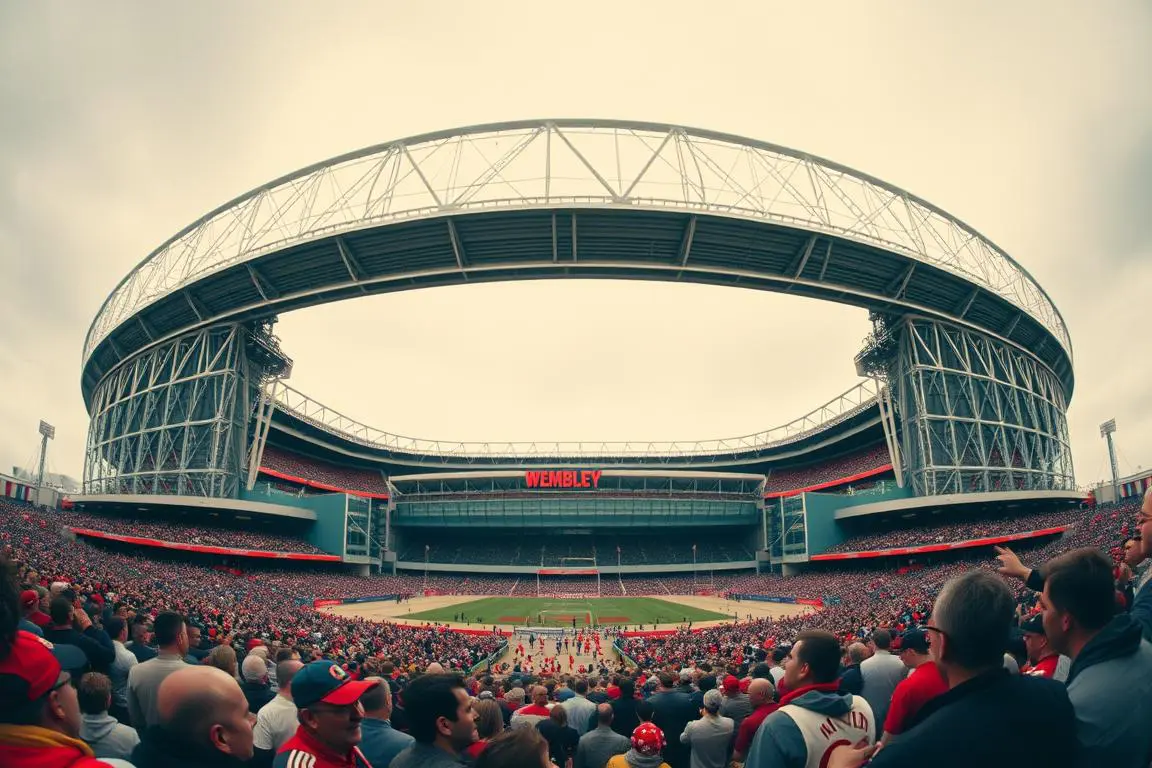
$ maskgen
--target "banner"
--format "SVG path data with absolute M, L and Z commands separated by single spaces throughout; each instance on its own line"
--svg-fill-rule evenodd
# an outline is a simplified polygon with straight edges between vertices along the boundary
M 1048 528 L 1008 535 L 957 541 L 948 543 L 867 551 L 832 553 L 812 555 L 809 560 L 814 562 L 914 555 L 993 545 L 1024 539 L 1056 534 L 1065 532 L 1070 526 L 1058 526 Z
M 797 604 L 818 607 L 823 607 L 824 604 L 822 599 L 806 599 L 798 598 L 793 601 Z
M 395 594 L 388 595 L 366 596 L 345 598 L 341 601 L 336 601 L 346 604 L 360 603 L 382 601 L 396 601 L 398 596 Z
M 343 601 L 339 599 L 317 599 L 313 601 L 313 607 L 316 608 L 335 605 L 340 605 Z
M 339 555 L 328 555 L 251 550 L 214 546 L 197 545 L 115 534 L 84 528 L 72 527 L 68 529 L 78 535 L 144 546 L 209 554 L 316 562 L 343 562 Z
M 740 600 L 762 602 L 768 602 L 786 604 L 793 604 L 802 602 L 793 597 L 777 596 L 746 594 L 736 594 L 731 596 L 733 599 Z

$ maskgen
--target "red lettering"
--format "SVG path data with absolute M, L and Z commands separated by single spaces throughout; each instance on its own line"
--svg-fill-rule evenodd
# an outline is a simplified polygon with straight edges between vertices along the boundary
M 574 478 L 574 471 L 567 470 L 562 472 L 563 478 L 563 487 L 570 488 L 575 485 Z
M 591 472 L 592 478 L 592 485 L 594 488 L 598 488 L 598 483 L 603 472 L 599 470 L 595 470 Z
M 527 487 L 532 488 L 540 487 L 540 472 L 530 471 L 526 471 L 525 478 Z
M 552 487 L 552 472 L 542 471 L 540 474 L 540 487 Z
M 580 481 L 579 486 L 585 488 L 590 487 L 590 472 L 586 470 L 581 470 L 579 474 L 580 474 Z
M 868 731 L 870 730 L 868 718 L 864 714 L 864 713 L 853 710 L 849 714 L 849 722 L 853 727 L 864 731 Z
M 550 479 L 550 485 L 553 487 L 563 487 L 562 480 L 563 471 L 549 471 Z
M 831 737 L 837 730 L 836 724 L 829 717 L 825 722 L 821 724 L 820 732 L 823 737 L 827 739 Z

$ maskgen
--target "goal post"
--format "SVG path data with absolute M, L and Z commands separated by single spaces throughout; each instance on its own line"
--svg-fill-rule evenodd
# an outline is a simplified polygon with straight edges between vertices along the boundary
M 566 628 L 571 626 L 575 620 L 577 626 L 593 627 L 594 621 L 594 615 L 591 607 L 586 602 L 582 605 L 565 608 L 558 608 L 540 609 L 535 617 L 540 626 L 548 627 L 555 626 Z
M 540 567 L 536 573 L 536 597 L 555 597 L 567 599 L 583 599 L 592 596 L 598 597 L 602 596 L 601 585 L 601 575 L 594 558 L 574 557 L 564 557 L 560 559 L 561 566 L 556 567 Z

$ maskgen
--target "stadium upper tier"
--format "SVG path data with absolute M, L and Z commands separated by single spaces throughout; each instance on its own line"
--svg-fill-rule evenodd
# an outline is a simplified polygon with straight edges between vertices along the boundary
M 89 409 L 96 386 L 109 372 L 144 349 L 198 328 L 271 316 L 291 309 L 373 293 L 474 281 L 552 277 L 653 279 L 737 285 L 851 303 L 881 312 L 925 316 L 971 328 L 1028 350 L 1059 377 L 1068 399 L 1073 389 L 1072 348 L 1065 324 L 1054 304 L 1028 272 L 976 230 L 908 192 L 842 165 L 805 153 L 746 138 L 674 125 L 604 120 L 536 120 L 469 127 L 397 140 L 324 161 L 260 186 L 200 218 L 157 248 L 118 284 L 99 311 L 84 341 L 82 389 Z

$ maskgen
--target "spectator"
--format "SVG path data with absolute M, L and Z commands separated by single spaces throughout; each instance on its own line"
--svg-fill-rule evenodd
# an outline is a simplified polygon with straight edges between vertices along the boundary
M 690 761 L 688 746 L 682 743 L 680 738 L 689 722 L 696 718 L 698 711 L 693 706 L 689 695 L 675 687 L 676 679 L 671 673 L 660 672 L 657 676 L 661 687 L 648 699 L 654 710 L 653 723 L 660 728 L 667 742 L 664 752 L 664 757 L 673 768 L 687 768 Z
M 548 705 L 548 689 L 542 685 L 537 685 L 532 688 L 532 703 L 520 708 L 511 716 L 510 727 L 514 728 L 525 727 L 533 727 L 542 720 L 548 719 L 550 712 Z
M 1014 620 L 1014 598 L 1005 583 L 986 571 L 972 571 L 947 582 L 936 601 L 928 629 L 931 656 L 949 685 L 949 691 L 925 704 L 916 727 L 876 753 L 869 768 L 920 767 L 929 759 L 934 768 L 968 768 L 975 765 L 1001 765 L 1016 768 L 1069 768 L 1076 765 L 1075 715 L 1064 686 L 1054 681 L 1020 675 L 1012 676 L 1003 666 L 1003 652 Z M 839 747 L 829 762 L 829 768 L 844 768 L 862 765 L 871 750 Z
M 773 663 L 770 670 L 773 686 L 778 688 L 785 671 L 783 665 L 783 661 L 787 658 L 788 650 L 782 647 L 772 648 L 771 656 Z
M 202 647 L 202 630 L 200 626 L 193 624 L 189 624 L 187 628 L 189 649 L 184 662 L 191 664 L 199 664 L 207 657 L 211 649 L 206 649 Z
M 239 679 L 237 656 L 236 651 L 231 645 L 220 645 L 213 648 L 206 659 L 206 664 L 212 666 L 225 672 L 235 679 Z
M 362 738 L 360 750 L 372 768 L 388 768 L 396 756 L 414 742 L 413 737 L 392 728 L 390 720 L 392 712 L 392 697 L 390 687 L 384 679 L 379 677 L 368 677 L 365 681 L 377 683 L 375 687 L 368 689 L 359 700 L 364 710 L 364 718 L 361 724 Z M 499 711 L 494 715 L 500 723 Z M 489 702 L 494 706 L 496 702 Z
M 614 712 L 611 704 L 603 703 L 596 706 L 596 727 L 588 731 L 579 739 L 573 768 L 604 768 L 611 757 L 626 753 L 630 747 L 630 739 L 614 731 L 612 727 Z
M 734 732 L 734 723 L 731 718 L 720 716 L 719 712 L 723 698 L 722 694 L 716 690 L 706 692 L 700 719 L 688 723 L 680 737 L 681 742 L 690 748 L 690 768 L 725 768 L 728 756 L 728 748 Z M 754 683 L 769 685 L 767 680 L 755 680 Z
M 76 691 L 70 684 L 70 676 L 66 668 L 85 664 L 82 651 L 72 646 L 52 646 L 40 637 L 17 629 L 19 621 L 19 603 L 15 585 L 9 577 L 7 563 L 0 558 L 0 633 L 0 764 L 7 768 L 104 768 L 104 764 L 95 760 L 91 748 L 79 739 L 81 718 Z
M 125 647 L 130 650 L 140 663 L 156 658 L 158 651 L 147 644 L 150 630 L 146 620 L 142 617 L 138 617 L 131 625 L 132 640 Z
M 141 734 L 147 728 L 160 722 L 157 695 L 161 685 L 167 676 L 187 666 L 183 660 L 187 652 L 187 635 L 185 617 L 173 612 L 162 612 L 156 618 L 154 624 L 156 641 L 159 646 L 158 657 L 131 667 L 128 678 L 128 706 L 131 723 Z
M 271 689 L 264 658 L 256 654 L 249 654 L 244 660 L 242 667 L 243 680 L 241 687 L 249 704 L 250 711 L 255 714 L 275 697 L 275 693 Z
M 574 756 L 579 739 L 579 735 L 576 730 L 568 725 L 567 712 L 563 706 L 557 705 L 550 710 L 548 718 L 537 723 L 536 728 L 547 741 L 549 745 L 549 756 L 556 766 L 567 766 Z
M 511 718 L 515 711 L 522 707 L 526 695 L 525 691 L 522 687 L 516 686 L 508 690 L 505 694 L 504 699 L 498 701 L 501 707 L 501 712 L 506 728 L 510 726 Z
M 614 714 L 610 725 L 614 731 L 626 738 L 630 738 L 634 730 L 641 722 L 637 709 L 640 702 L 636 699 L 635 682 L 632 678 L 624 677 L 619 682 L 619 697 L 610 703 Z
M 460 754 L 478 738 L 472 701 L 460 676 L 448 674 L 421 675 L 405 688 L 404 701 L 415 743 L 399 754 L 393 761 L 392 768 L 445 768 L 461 765 Z M 500 750 L 493 756 L 488 754 L 500 739 L 496 739 L 480 756 L 486 763 L 499 757 Z
M 79 608 L 75 608 L 72 601 L 65 597 L 58 597 L 52 600 L 50 610 L 51 624 L 44 629 L 44 638 L 55 645 L 63 644 L 76 646 L 82 650 L 87 658 L 89 666 L 99 670 L 107 670 L 115 659 L 115 651 L 111 640 L 105 632 L 94 625 L 87 612 Z
M 110 678 L 100 673 L 89 672 L 80 679 L 77 696 L 82 718 L 80 736 L 92 749 L 97 758 L 116 758 L 128 760 L 141 738 L 134 729 L 117 721 L 108 712 L 112 699 L 112 684 Z
M 861 696 L 839 693 L 840 645 L 833 634 L 818 629 L 799 633 L 785 663 L 785 673 L 782 682 L 789 692 L 780 700 L 781 708 L 767 717 L 753 739 L 746 763 L 749 768 L 791 768 L 796 765 L 812 768 L 826 765 L 829 751 L 838 744 L 874 743 L 873 713 L 868 701 Z
M 184 665 L 182 652 L 176 659 L 183 665 L 165 676 L 158 686 L 155 697 L 156 720 L 147 730 L 132 756 L 132 763 L 138 768 L 237 768 L 253 758 L 252 723 L 245 699 L 237 682 L 218 669 L 207 666 Z
M 568 721 L 580 737 L 589 730 L 590 721 L 595 717 L 596 705 L 588 697 L 588 680 L 579 677 L 573 684 L 574 695 L 562 704 L 568 715 Z
M 475 764 L 475 768 L 552 768 L 548 755 L 548 743 L 535 728 L 519 728 L 509 730 L 497 736 L 481 754 Z
M 905 665 L 890 653 L 891 635 L 885 628 L 874 631 L 870 640 L 872 655 L 861 663 L 860 670 L 863 683 L 861 695 L 870 705 L 875 719 L 872 721 L 878 729 L 884 724 L 892 696 L 898 683 L 903 680 L 907 672 Z
M 1140 627 L 1126 614 L 1115 615 L 1110 561 L 1098 550 L 1087 548 L 1065 553 L 1046 564 L 1042 605 L 1044 630 L 1054 650 L 1072 659 L 1067 690 L 1076 714 L 1081 766 L 1097 766 L 1146 768 L 1152 760 L 1152 646 L 1142 640 Z
M 867 647 L 863 643 L 855 642 L 848 645 L 847 654 L 848 663 L 843 669 L 840 679 L 840 692 L 861 695 L 863 687 L 863 681 L 860 669 L 862 662 L 868 658 L 869 654 Z
M 362 739 L 362 722 L 365 710 L 361 704 L 361 697 L 379 684 L 372 680 L 356 681 L 340 666 L 330 660 L 318 660 L 303 666 L 292 678 L 292 696 L 298 711 L 298 727 L 293 737 L 283 744 L 273 762 L 274 768 L 294 768 L 298 765 L 311 764 L 318 766 L 346 766 L 350 768 L 371 768 L 358 746 Z
M 744 719 L 739 728 L 734 745 L 733 761 L 738 762 L 744 762 L 756 733 L 766 718 L 778 709 L 778 705 L 773 701 L 774 691 L 771 682 L 765 679 L 754 679 L 749 686 L 748 695 L 751 703 L 754 708 L 752 713 Z
M 1027 655 L 1028 665 L 1019 671 L 1024 674 L 1052 679 L 1066 683 L 1072 660 L 1054 650 L 1048 642 L 1041 613 L 1030 616 L 1021 623 L 1020 628 L 1022 632 Z
M 723 698 L 720 714 L 733 720 L 735 727 L 738 729 L 746 717 L 751 714 L 753 707 L 748 695 L 740 690 L 740 681 L 733 675 L 728 675 L 723 682 Z
M 479 700 L 474 703 L 474 707 L 477 717 L 477 726 L 478 740 L 472 743 L 465 751 L 466 755 L 473 761 L 484 751 L 490 741 L 504 731 L 505 727 L 500 705 L 492 698 L 484 698 L 486 692 L 482 692 Z
M 882 729 L 881 744 L 886 744 L 896 737 L 910 729 L 915 723 L 920 712 L 928 702 L 947 691 L 948 687 L 935 663 L 931 660 L 926 633 L 918 629 L 911 629 L 902 634 L 899 659 L 912 672 L 896 686 Z
M 298 715 L 296 706 L 291 693 L 291 683 L 296 672 L 304 666 L 299 660 L 290 659 L 277 664 L 277 675 L 281 683 L 277 695 L 258 712 L 253 734 L 256 762 L 261 766 L 270 766 L 278 749 L 293 736 L 298 725 Z
M 20 593 L 20 602 L 22 613 L 22 620 L 31 627 L 21 625 L 21 628 L 42 636 L 44 628 L 51 624 L 51 617 L 47 614 L 40 610 L 40 594 L 34 589 L 26 589 Z
M 131 724 L 128 709 L 128 676 L 132 668 L 139 663 L 136 657 L 125 646 L 128 630 L 127 621 L 117 616 L 112 616 L 106 623 L 106 630 L 112 641 L 115 655 L 114 660 L 108 671 L 112 687 L 112 702 L 108 712 L 119 721 L 126 724 Z
M 651 722 L 644 722 L 635 729 L 631 737 L 629 751 L 621 755 L 612 756 L 606 764 L 606 768 L 671 768 L 669 764 L 664 761 L 662 754 L 666 744 L 665 736 L 661 729 Z

